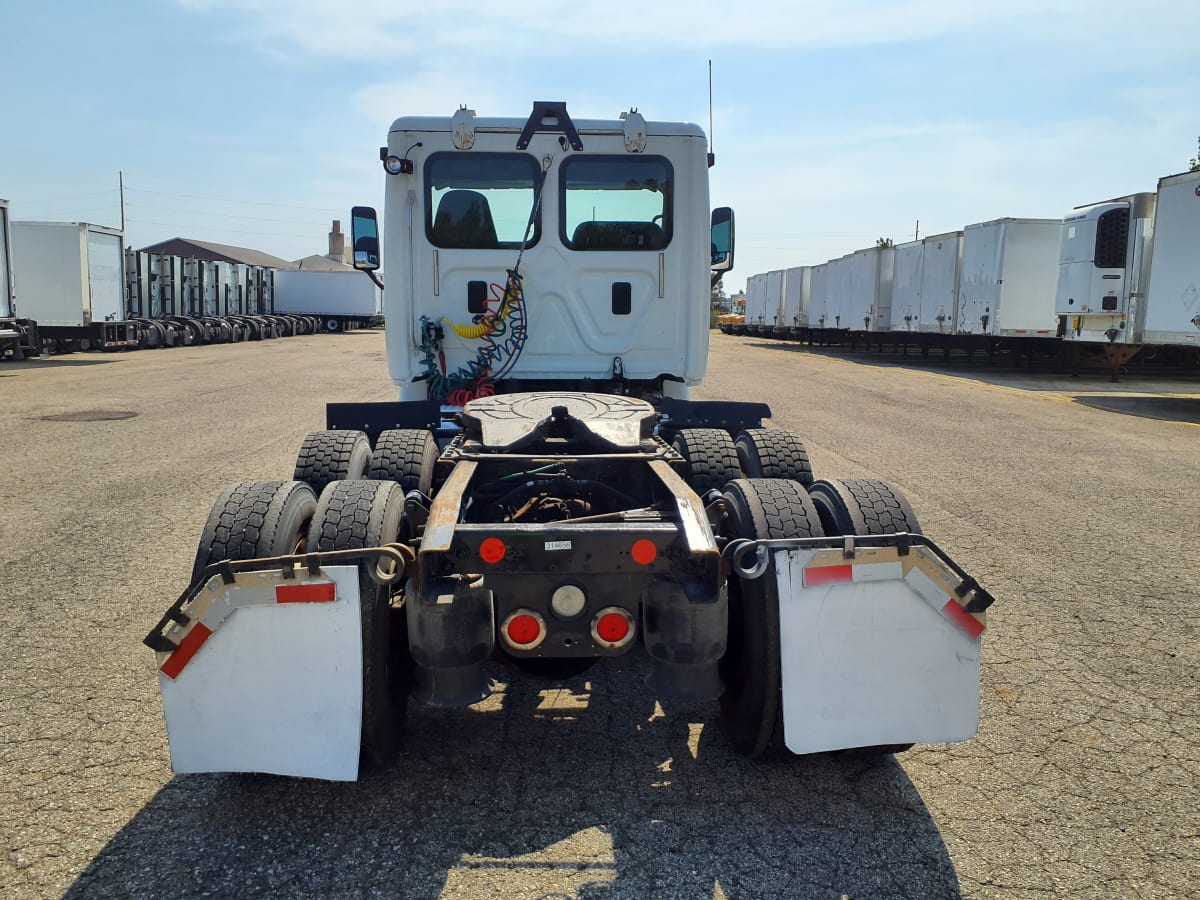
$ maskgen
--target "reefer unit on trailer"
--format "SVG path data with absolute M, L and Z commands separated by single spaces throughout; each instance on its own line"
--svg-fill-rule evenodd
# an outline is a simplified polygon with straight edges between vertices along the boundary
M 1062 222 L 1055 309 L 1061 320 L 1060 332 L 1067 341 L 1135 343 L 1139 314 L 1145 311 L 1146 282 L 1149 271 L 1156 196 L 1151 193 L 1140 193 L 1077 208 L 1065 216 Z
M 279 270 L 274 274 L 275 312 L 312 315 L 321 319 L 322 327 L 328 331 L 336 331 L 349 327 L 364 327 L 378 322 L 382 316 L 382 293 L 371 281 L 355 271 L 302 270 Z
M 923 239 L 921 274 L 920 305 L 918 316 L 919 331 L 937 333 L 952 333 L 957 316 L 962 262 L 963 232 L 956 231 L 927 237 Z
M 802 266 L 786 269 L 784 281 L 784 297 L 782 317 L 782 324 L 789 329 L 794 329 L 807 326 L 811 294 L 811 267 Z
M 1053 295 L 1057 274 L 1061 220 L 1005 218 L 967 226 L 964 232 L 959 307 L 955 331 L 959 333 L 998 336 L 1054 337 L 1056 333 Z
M 918 240 L 901 244 L 895 247 L 892 297 L 891 330 L 898 332 L 919 332 L 923 251 L 923 242 Z
M 1141 340 L 1148 344 L 1200 344 L 1200 171 L 1160 178 L 1153 230 L 1153 246 L 1148 287 L 1148 301 L 1137 317 Z
M 766 288 L 766 299 L 764 315 L 765 323 L 771 327 L 773 331 L 779 331 L 784 325 L 783 315 L 784 289 L 784 282 L 785 274 L 784 270 L 772 270 L 767 273 Z
M 84 223 L 14 221 L 12 225 L 14 274 L 17 299 L 24 315 L 36 320 L 41 338 L 86 348 L 93 347 L 108 349 L 138 346 L 138 329 L 136 323 L 127 321 L 124 306 L 124 260 L 122 232 L 116 229 Z
M 891 326 L 891 315 L 894 251 L 893 247 L 875 247 L 854 252 L 846 258 L 846 287 L 841 314 L 841 327 L 856 331 L 888 331 Z

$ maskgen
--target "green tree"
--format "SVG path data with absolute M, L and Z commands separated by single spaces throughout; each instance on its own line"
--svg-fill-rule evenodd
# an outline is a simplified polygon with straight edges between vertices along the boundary
M 894 242 L 892 238 L 888 237 L 881 237 L 877 239 L 875 246 L 879 248 L 889 248 L 894 247 Z
M 716 327 L 716 319 L 725 309 L 727 303 L 727 299 L 723 290 L 722 282 L 719 278 L 711 287 L 710 298 L 710 328 Z

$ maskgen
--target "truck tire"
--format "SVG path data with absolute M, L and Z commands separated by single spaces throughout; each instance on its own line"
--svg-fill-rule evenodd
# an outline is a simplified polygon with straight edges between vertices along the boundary
M 751 757 L 785 753 L 781 693 L 781 654 L 778 592 L 772 563 L 758 579 L 742 579 L 732 574 L 728 580 L 729 621 L 726 653 L 718 665 L 725 690 L 719 701 L 721 725 L 737 753 Z M 724 533 L 730 538 L 771 539 L 819 536 L 823 534 L 818 514 L 804 488 L 794 481 L 782 479 L 739 479 L 727 483 L 724 493 L 728 514 Z
M 685 458 L 685 480 L 701 496 L 711 490 L 720 490 L 730 481 L 742 477 L 735 445 L 729 433 L 720 429 L 680 429 L 675 436 L 671 445 Z
M 404 608 L 391 606 L 391 588 L 377 583 L 368 574 L 370 563 L 359 563 L 363 657 L 362 746 L 365 758 L 378 768 L 386 767 L 395 759 L 407 707 L 411 670 Z M 322 492 L 308 532 L 306 549 L 319 552 L 380 546 L 398 541 L 405 496 L 397 484 L 380 481 L 344 480 L 331 483 Z
M 330 482 L 348 479 L 364 479 L 371 460 L 371 446 L 364 432 L 347 430 L 313 432 L 307 435 L 299 452 L 294 472 L 294 480 L 306 482 L 318 496 Z
M 857 480 L 826 480 L 815 482 L 808 489 L 827 535 L 878 535 L 902 532 L 918 534 L 922 533 L 914 512 L 903 494 L 893 485 L 885 481 L 861 479 Z
M 439 454 L 437 444 L 431 432 L 425 429 L 394 429 L 384 431 L 380 434 L 370 458 L 368 479 L 397 482 L 405 495 L 414 489 L 419 491 L 427 496 L 431 496 L 435 463 Z
M 791 432 L 758 428 L 744 430 L 737 435 L 734 442 L 740 467 L 749 478 L 778 478 L 794 480 L 807 487 L 813 483 L 813 472 L 805 447 L 800 438 Z
M 200 540 L 192 571 L 193 582 L 208 565 L 225 560 L 243 560 L 286 555 L 303 550 L 308 528 L 316 507 L 316 497 L 308 485 L 298 482 L 259 481 L 239 483 L 225 490 L 218 498 L 209 515 Z
M 338 319 L 330 318 L 325 321 L 324 326 L 325 331 L 333 334 L 344 329 L 341 323 Z

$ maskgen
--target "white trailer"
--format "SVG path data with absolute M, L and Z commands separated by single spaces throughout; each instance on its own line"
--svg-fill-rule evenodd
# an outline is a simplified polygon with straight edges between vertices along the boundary
M 127 320 L 124 305 L 124 260 L 122 231 L 86 223 L 14 221 L 12 225 L 14 278 L 17 299 L 25 316 L 37 321 L 40 338 L 52 348 L 107 349 L 136 348 L 139 342 L 137 324 Z
M 922 266 L 924 245 L 922 241 L 916 240 L 895 246 L 892 297 L 891 330 L 897 332 L 916 332 L 920 330 Z
M 1160 178 L 1153 230 L 1153 246 L 1148 287 L 1148 301 L 1138 319 L 1140 337 L 1143 343 L 1200 345 L 1200 259 L 1197 254 L 1200 247 L 1200 171 Z
M 782 317 L 782 324 L 789 329 L 790 334 L 795 335 L 798 329 L 808 325 L 808 315 L 811 299 L 811 283 L 812 267 L 802 266 L 786 269 L 784 281 L 784 297 Z
M 382 292 L 369 280 L 356 271 L 316 270 L 277 270 L 274 276 L 274 290 L 275 312 L 310 315 L 320 319 L 324 330 L 333 332 L 349 328 L 367 327 L 382 321 Z
M 0 320 L 15 318 L 15 309 L 13 289 L 13 278 L 11 260 L 11 238 L 10 231 L 8 201 L 0 198 Z
M 923 238 L 922 267 L 920 297 L 920 306 L 918 314 L 919 331 L 935 333 L 952 333 L 957 318 L 962 264 L 963 231 L 956 231 Z
M 784 270 L 772 270 L 767 273 L 764 318 L 764 324 L 768 326 L 769 333 L 779 333 L 784 327 L 783 313 L 784 295 Z
M 825 262 L 811 267 L 809 278 L 810 286 L 810 291 L 808 317 L 808 325 L 810 329 L 824 328 L 828 317 L 827 313 L 833 274 L 833 267 L 831 262 Z
M 767 273 L 761 273 L 750 276 L 747 282 L 747 291 L 745 321 L 747 333 L 752 334 L 761 334 L 765 325 L 770 324 L 766 322 L 767 292 Z
M 857 251 L 845 258 L 845 288 L 842 307 L 839 311 L 841 318 L 841 327 L 856 331 L 888 331 L 891 326 L 892 287 L 894 264 L 894 247 L 875 247 Z
M 849 294 L 851 289 L 851 260 L 853 253 L 839 258 L 829 260 L 824 300 L 823 319 L 816 327 L 827 329 L 845 330 L 850 328 L 851 324 L 847 315 Z
M 1054 337 L 1057 331 L 1053 295 L 1058 266 L 1061 219 L 1004 218 L 968 226 L 964 229 L 962 272 L 956 333 L 1019 337 Z

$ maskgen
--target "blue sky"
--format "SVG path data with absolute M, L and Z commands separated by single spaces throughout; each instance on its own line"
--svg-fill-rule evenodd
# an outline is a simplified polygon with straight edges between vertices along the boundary
M 1 123 L 0 196 L 10 199 L 13 217 L 119 223 L 117 171 L 126 171 L 127 239 L 135 248 L 177 235 L 253 247 L 289 258 L 324 252 L 329 224 L 359 202 L 381 206 L 383 175 L 376 152 L 397 115 L 448 114 L 462 102 L 484 115 L 526 116 L 534 99 L 564 99 L 575 117 L 611 117 L 634 105 L 648 118 L 708 122 L 707 59 L 713 59 L 715 93 L 713 204 L 734 206 L 738 216 L 738 265 L 725 287 L 736 290 L 755 271 L 817 263 L 871 244 L 879 236 L 910 240 L 918 218 L 923 236 L 1002 216 L 1058 217 L 1075 205 L 1154 187 L 1158 177 L 1185 169 L 1200 133 L 1200 6 L 1176 2 L 903 0 L 890 3 L 820 0 L 724 3 L 675 0 L 497 4 L 396 0 L 169 0 L 102 3 L 0 0 Z

